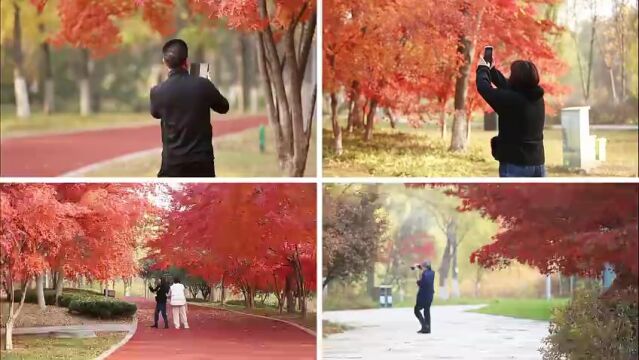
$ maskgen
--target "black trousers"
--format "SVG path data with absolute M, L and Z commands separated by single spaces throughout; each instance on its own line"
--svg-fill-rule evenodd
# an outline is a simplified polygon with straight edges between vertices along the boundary
M 168 322 L 166 308 L 166 302 L 156 302 L 156 305 L 154 313 L 154 325 L 157 326 L 158 324 L 159 316 L 160 312 L 164 321 L 165 326 L 168 326 Z
M 177 164 L 162 164 L 160 171 L 158 173 L 158 177 L 216 177 L 214 162 L 193 162 Z
M 418 301 L 414 308 L 414 313 L 419 321 L 422 328 L 429 331 L 431 330 L 431 322 L 430 309 L 432 302 L 432 298 L 425 301 Z M 423 315 L 421 314 L 423 309 Z

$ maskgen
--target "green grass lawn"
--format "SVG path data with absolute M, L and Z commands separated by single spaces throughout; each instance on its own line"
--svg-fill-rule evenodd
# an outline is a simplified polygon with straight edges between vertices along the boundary
M 551 300 L 539 299 L 498 299 L 490 301 L 487 306 L 481 308 L 476 310 L 471 311 L 484 314 L 507 316 L 510 317 L 537 320 L 549 321 L 554 309 L 567 304 L 570 299 L 564 298 L 560 298 Z
M 3 112 L 0 116 L 0 135 L 4 137 L 8 136 L 33 134 L 55 132 L 63 132 L 111 127 L 119 127 L 127 125 L 153 124 L 157 122 L 146 113 L 99 113 L 84 117 L 76 113 L 58 113 L 47 116 L 40 113 L 34 113 L 29 119 L 20 119 L 16 117 L 14 113 Z
M 290 314 L 285 311 L 281 313 L 279 313 L 278 309 L 272 306 L 258 307 L 251 309 L 247 309 L 242 305 L 230 305 L 226 304 L 222 307 L 219 303 L 199 302 L 192 302 L 195 305 L 205 306 L 220 309 L 227 309 L 245 313 L 271 317 L 288 321 L 295 323 L 313 331 L 316 331 L 316 312 L 307 312 L 306 317 L 302 317 L 300 313 L 294 313 Z
M 490 140 L 496 133 L 474 127 L 471 132 L 470 149 L 464 154 L 448 152 L 450 136 L 441 140 L 437 126 L 427 125 L 418 129 L 401 124 L 395 129 L 391 129 L 385 124 L 380 124 L 374 131 L 373 140 L 367 143 L 363 141 L 361 133 L 343 134 L 343 143 L 344 153 L 338 157 L 333 150 L 333 133 L 325 124 L 323 135 L 323 166 L 324 176 L 398 176 L 443 177 L 498 177 L 498 164 L 490 154 Z M 638 134 L 634 131 L 592 131 L 595 135 L 607 138 L 607 161 L 587 175 L 592 176 L 637 176 L 638 160 Z M 587 174 L 563 168 L 562 134 L 560 129 L 546 129 L 545 134 L 546 165 L 549 176 L 583 176 Z
M 283 176 L 278 167 L 272 131 L 267 126 L 266 133 L 266 149 L 265 153 L 260 153 L 258 145 L 259 128 L 250 129 L 237 134 L 233 134 L 214 140 L 216 175 L 220 177 L 278 177 Z M 131 160 L 121 161 L 113 161 L 84 175 L 91 177 L 156 177 L 160 164 L 160 153 L 142 156 Z M 311 138 L 305 175 L 312 178 L 316 173 L 316 143 L 314 133 Z
M 97 333 L 97 337 L 93 338 L 79 339 L 64 339 L 52 338 L 41 336 L 14 336 L 13 340 L 15 349 L 9 352 L 2 350 L 0 353 L 3 360 L 50 360 L 54 359 L 67 360 L 83 360 L 95 358 L 125 337 L 126 333 Z M 4 340 L 4 336 L 2 336 L 2 343 Z

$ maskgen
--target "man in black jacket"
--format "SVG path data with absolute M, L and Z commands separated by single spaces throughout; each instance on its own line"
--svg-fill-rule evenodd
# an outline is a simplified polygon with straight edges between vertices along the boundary
M 492 139 L 491 144 L 493 156 L 500 162 L 499 173 L 501 177 L 545 177 L 545 158 L 543 140 L 543 133 L 545 118 L 544 90 L 539 85 L 539 75 L 536 66 L 530 61 L 517 60 L 511 64 L 511 76 L 507 80 L 502 73 L 492 65 L 481 58 L 477 67 L 476 84 L 478 92 L 499 116 L 498 129 L 498 136 Z M 491 82 L 497 87 L 492 87 Z
M 210 119 L 210 110 L 223 114 L 228 112 L 229 104 L 210 80 L 197 76 L 191 76 L 188 71 L 188 48 L 186 43 L 179 39 L 174 39 L 167 42 L 163 48 L 163 62 L 170 70 L 167 80 L 152 88 L 150 92 L 150 109 L 153 117 L 161 120 L 161 128 L 163 148 L 162 155 L 162 165 L 157 177 L 215 177 L 214 158 L 212 142 L 212 129 Z
M 161 313 L 165 324 L 165 328 L 169 328 L 166 310 L 167 295 L 169 291 L 169 287 L 165 279 L 161 278 L 160 282 L 156 283 L 156 287 L 149 286 L 149 290 L 154 293 L 156 293 L 155 299 L 156 301 L 156 305 L 154 313 L 154 323 L 153 328 L 158 328 L 159 313 Z

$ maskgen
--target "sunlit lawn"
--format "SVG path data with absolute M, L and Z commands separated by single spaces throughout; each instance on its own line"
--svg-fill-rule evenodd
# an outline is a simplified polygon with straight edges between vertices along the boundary
M 215 161 L 216 175 L 220 177 L 278 177 L 283 176 L 278 166 L 272 131 L 267 126 L 266 131 L 266 149 L 265 153 L 260 153 L 258 144 L 259 132 L 258 128 L 246 130 L 240 133 L 228 135 L 218 139 L 214 139 Z M 141 156 L 134 159 L 115 161 L 85 174 L 90 177 L 156 177 L 160 166 L 160 153 Z M 314 176 L 316 172 L 316 137 L 312 134 L 307 161 L 305 176 Z
M 348 134 L 344 133 L 343 143 L 344 153 L 338 157 L 333 150 L 333 132 L 325 125 L 323 141 L 324 176 L 374 176 L 479 177 L 498 176 L 498 164 L 490 154 L 490 138 L 495 137 L 495 132 L 472 127 L 470 148 L 465 154 L 449 153 L 450 136 L 441 140 L 438 127 L 430 125 L 417 129 L 400 124 L 397 129 L 391 129 L 384 123 L 374 130 L 374 139 L 370 142 L 364 142 L 361 133 Z M 595 135 L 607 138 L 607 161 L 588 174 L 563 168 L 562 134 L 560 129 L 546 129 L 545 136 L 546 163 L 549 176 L 637 176 L 638 158 L 638 135 L 636 131 L 592 131 Z
M 158 123 L 146 113 L 103 113 L 93 114 L 89 116 L 83 117 L 76 113 L 55 113 L 48 116 L 38 113 L 33 113 L 31 117 L 27 119 L 19 119 L 12 113 L 6 112 L 2 112 L 0 119 L 0 134 L 2 137 L 18 135 L 24 135 L 57 132 L 64 132 L 112 127 L 118 127 L 126 125 L 137 125 Z
M 553 310 L 558 307 L 564 306 L 568 303 L 569 299 L 565 298 L 550 299 L 552 300 L 538 299 L 499 299 L 491 301 L 486 306 L 476 310 L 470 311 L 484 314 L 497 315 L 519 318 L 546 321 L 550 320 Z
M 93 359 L 123 339 L 126 333 L 97 333 L 97 337 L 80 339 L 72 338 L 53 338 L 45 336 L 13 336 L 14 350 L 10 351 L 1 351 L 0 353 L 3 360 L 51 360 L 55 359 L 66 360 L 80 360 Z M 0 343 L 4 341 L 3 335 Z

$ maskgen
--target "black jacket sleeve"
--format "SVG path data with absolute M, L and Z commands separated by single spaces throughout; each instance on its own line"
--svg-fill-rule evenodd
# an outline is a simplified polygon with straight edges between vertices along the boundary
M 161 114 L 159 110 L 159 106 L 156 91 L 157 93 L 157 89 L 158 88 L 154 87 L 150 90 L 150 112 L 153 117 L 157 119 L 161 119 Z
M 505 89 L 509 88 L 508 83 L 508 81 L 502 73 L 494 67 L 490 69 L 490 75 L 492 83 L 498 88 L 501 89 Z
M 478 66 L 476 73 L 476 84 L 477 90 L 484 100 L 498 113 L 508 107 L 512 106 L 518 99 L 516 95 L 513 91 L 506 89 L 498 89 L 491 87 L 490 70 L 487 66 Z
M 221 114 L 226 114 L 229 110 L 229 105 L 228 101 L 219 91 L 211 81 L 207 81 L 207 94 L 209 99 L 210 107 L 214 111 Z

